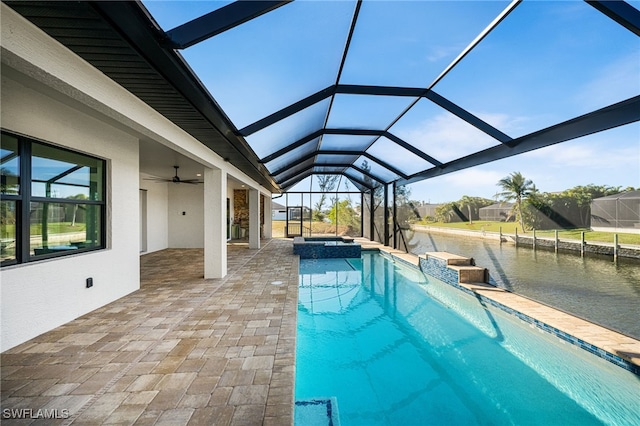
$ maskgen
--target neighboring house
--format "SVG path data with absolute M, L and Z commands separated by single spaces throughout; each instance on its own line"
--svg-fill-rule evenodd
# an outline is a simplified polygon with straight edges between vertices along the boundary
M 312 211 L 309 207 L 305 206 L 299 207 L 301 206 L 289 206 L 288 209 L 289 213 L 288 214 L 288 219 L 291 221 L 297 221 L 304 220 L 306 221 L 311 220 Z
M 282 221 L 286 220 L 286 208 L 285 206 L 280 204 L 273 201 L 272 202 L 272 220 L 277 221 Z
M 417 208 L 416 209 L 420 215 L 421 218 L 430 217 L 435 217 L 436 215 L 436 209 L 441 205 L 439 204 L 434 204 L 426 203 L 415 207 Z
M 272 201 L 272 220 L 277 221 L 283 221 L 287 220 L 287 209 L 289 212 L 289 220 L 301 221 L 301 215 L 305 221 L 310 220 L 312 211 L 309 207 L 291 206 L 287 207 L 276 202 Z

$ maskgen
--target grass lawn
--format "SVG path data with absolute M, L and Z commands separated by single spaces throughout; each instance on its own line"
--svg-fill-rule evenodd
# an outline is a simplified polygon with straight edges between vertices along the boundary
M 427 226 L 489 232 L 500 232 L 501 227 L 504 234 L 515 234 L 516 228 L 520 228 L 518 223 L 510 222 L 474 221 L 473 224 L 465 223 L 448 223 L 434 222 L 426 223 Z M 581 240 L 581 232 L 585 232 L 585 241 L 613 243 L 614 239 L 614 233 L 604 232 L 597 232 L 586 229 L 570 229 L 568 230 L 559 230 L 558 235 L 560 239 L 569 240 Z M 618 240 L 619 244 L 625 244 L 640 245 L 640 234 L 632 234 L 618 233 Z M 315 233 L 334 233 L 336 229 L 328 224 L 314 222 L 312 225 Z M 273 221 L 273 237 L 284 236 L 284 231 L 285 221 Z M 536 236 L 546 238 L 554 238 L 555 235 L 553 230 L 536 231 Z M 517 230 L 520 235 L 533 235 L 532 231 L 524 232 L 520 229 Z M 327 227 L 331 229 L 322 229 Z
M 311 224 L 312 235 L 336 235 L 336 225 L 330 223 L 314 221 Z M 272 223 L 272 235 L 275 237 L 284 237 L 286 221 L 274 220 Z M 346 234 L 348 230 L 347 226 L 339 225 L 337 230 L 337 234 L 340 235 Z M 305 221 L 303 225 L 305 229 L 305 235 L 310 226 L 308 221 Z M 360 233 L 356 228 L 355 232 Z
M 465 222 L 451 223 L 431 222 L 423 225 L 437 227 L 470 230 L 476 231 L 499 232 L 501 227 L 503 234 L 514 234 L 517 227 L 519 235 L 533 235 L 532 231 L 523 232 L 518 223 L 509 222 L 475 221 L 471 224 Z M 581 232 L 585 232 L 585 241 L 614 243 L 614 233 L 590 231 L 589 229 L 570 229 L 568 230 L 559 230 L 558 235 L 560 239 L 568 239 L 581 240 Z M 640 245 L 640 234 L 634 234 L 618 233 L 618 243 Z M 536 237 L 554 238 L 555 234 L 553 229 L 552 230 L 536 231 Z
M 70 222 L 56 222 L 47 224 L 50 235 L 57 234 L 79 232 L 85 231 L 86 227 L 85 223 L 76 222 L 73 227 Z M 0 236 L 2 238 L 14 238 L 15 232 L 15 224 L 2 225 L 2 232 Z M 42 225 L 38 223 L 30 225 L 30 235 L 42 235 Z

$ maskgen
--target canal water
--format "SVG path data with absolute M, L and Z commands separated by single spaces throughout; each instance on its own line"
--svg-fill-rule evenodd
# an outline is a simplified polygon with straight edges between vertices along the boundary
M 493 284 L 498 286 L 635 338 L 640 340 L 640 260 L 619 258 L 615 263 L 611 257 L 593 255 L 581 257 L 579 253 L 561 252 L 523 247 L 516 247 L 511 243 L 454 235 L 437 234 L 418 231 L 407 231 L 405 236 L 410 252 L 417 255 L 432 251 L 443 251 L 474 258 L 477 266 L 488 268 Z

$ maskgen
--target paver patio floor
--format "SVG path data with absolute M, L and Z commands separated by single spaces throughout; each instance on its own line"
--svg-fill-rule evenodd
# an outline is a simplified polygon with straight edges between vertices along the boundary
M 31 424 L 34 416 L 57 415 L 59 419 L 35 420 L 35 424 L 46 424 L 199 425 L 291 425 L 293 416 L 293 402 L 298 265 L 290 240 L 275 239 L 263 241 L 261 250 L 249 249 L 245 243 L 228 245 L 228 275 L 224 279 L 208 280 L 203 279 L 203 251 L 199 249 L 169 249 L 141 256 L 141 289 L 118 300 L 1 354 L 2 387 L 1 392 L 3 418 L 20 416 L 30 418 L 13 420 L 11 424 Z

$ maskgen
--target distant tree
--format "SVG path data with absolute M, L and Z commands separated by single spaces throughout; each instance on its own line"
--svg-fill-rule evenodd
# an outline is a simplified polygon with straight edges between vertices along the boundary
M 535 186 L 531 180 L 527 179 L 519 172 L 512 172 L 510 175 L 500 180 L 497 185 L 504 191 L 497 195 L 507 202 L 514 201 L 514 209 L 516 216 L 516 220 L 518 220 L 523 230 L 525 229 L 523 210 L 523 201 L 533 193 L 536 192 Z
M 77 215 L 79 206 L 79 204 L 73 204 L 73 209 L 72 216 L 71 227 L 74 227 L 76 222 Z M 82 200 L 86 200 L 87 196 L 84 194 L 79 194 L 69 197 L 69 198 L 73 199 Z
M 445 203 L 438 206 L 435 210 L 435 217 L 438 222 L 448 223 L 452 221 L 452 220 L 456 215 L 457 206 L 455 202 L 448 202 L 450 203 Z
M 383 232 L 381 228 L 384 224 L 376 222 L 376 217 L 381 217 L 376 215 L 378 208 L 384 204 L 384 186 L 365 174 L 364 174 L 363 179 L 367 186 L 373 188 L 369 194 L 371 196 L 373 203 L 373 210 L 370 212 L 374 219 L 374 231 L 378 236 L 378 241 L 384 241 Z M 361 164 L 361 168 L 364 172 L 369 173 L 371 172 L 371 167 L 366 159 Z
M 466 210 L 468 214 L 466 216 L 469 223 L 472 224 L 474 217 L 479 219 L 479 209 L 486 206 L 493 204 L 493 201 L 484 198 L 478 197 L 473 197 L 465 195 L 462 198 L 456 202 L 457 205 L 460 210 Z
M 613 187 L 607 186 L 590 184 L 585 186 L 579 186 L 563 191 L 561 195 L 565 196 L 573 204 L 574 204 L 579 214 L 579 224 L 575 224 L 578 226 L 588 226 L 590 217 L 591 208 L 591 202 L 593 199 L 615 194 L 621 192 L 621 187 Z
M 16 204 L 13 202 L 7 202 L 3 201 L 0 205 L 0 224 L 4 226 L 2 226 L 2 233 L 0 237 L 5 238 L 11 237 L 9 229 L 6 225 L 14 225 L 16 222 Z
M 17 194 L 19 185 L 19 179 L 17 175 L 12 172 L 9 168 L 2 167 L 0 170 L 0 192 L 3 194 Z
M 536 229 L 553 229 L 566 226 L 565 224 L 569 223 L 567 218 L 562 214 L 561 210 L 553 207 L 562 201 L 557 196 L 557 194 L 541 193 L 537 191 L 532 191 L 522 206 L 522 215 L 524 223 L 531 228 Z
M 347 226 L 356 227 L 359 223 L 359 219 L 357 214 L 351 203 L 351 199 L 343 199 L 343 200 L 335 202 L 332 207 L 328 212 L 327 216 L 331 223 L 336 224 Z
M 321 193 L 320 198 L 315 205 L 314 215 L 314 219 L 320 221 L 324 220 L 323 208 L 327 198 L 326 193 L 330 192 L 334 190 L 338 180 L 339 175 L 318 175 L 317 178 L 319 188 Z
M 581 228 L 590 226 L 591 203 L 593 199 L 615 194 L 621 192 L 620 187 L 614 187 L 590 184 L 585 186 L 578 186 L 560 192 L 548 193 L 540 193 L 534 188 L 523 202 L 522 214 L 526 226 L 536 229 Z
M 14 194 L 18 193 L 18 177 L 10 169 L 3 167 L 0 170 L 0 192 L 3 194 Z M 16 218 L 15 203 L 11 202 L 3 202 L 0 205 L 0 224 L 5 225 L 15 224 Z M 2 227 L 3 232 L 8 232 L 6 227 Z M 8 236 L 6 235 L 2 235 L 2 239 Z
M 442 204 L 435 209 L 435 220 L 446 223 L 453 221 L 453 219 L 457 217 L 460 221 L 472 224 L 474 219 L 479 219 L 479 209 L 494 203 L 494 201 L 480 197 L 474 197 L 465 195 L 458 201 Z
M 411 191 L 409 187 L 405 185 L 401 186 L 397 186 L 395 192 L 396 214 L 397 215 L 396 220 L 398 225 L 403 228 L 407 228 L 409 223 L 419 219 L 420 216 L 415 207 L 414 202 L 410 200 Z
M 384 186 L 370 177 L 364 174 L 364 180 L 367 185 L 373 188 L 372 194 L 371 194 L 374 200 L 374 212 L 384 201 Z M 361 163 L 362 170 L 368 173 L 371 173 L 371 167 L 366 159 Z

